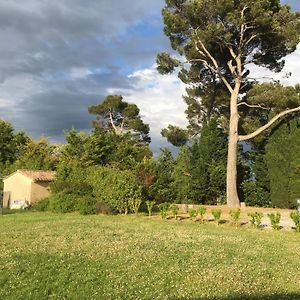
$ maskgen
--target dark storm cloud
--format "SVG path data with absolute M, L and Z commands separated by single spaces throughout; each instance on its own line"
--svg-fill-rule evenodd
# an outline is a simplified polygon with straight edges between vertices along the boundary
M 0 8 L 0 118 L 4 118 L 12 122 L 15 127 L 24 129 L 35 137 L 44 134 L 48 136 L 59 136 L 64 128 L 75 127 L 80 130 L 89 127 L 90 117 L 87 112 L 87 106 L 102 100 L 108 88 L 130 88 L 134 79 L 127 79 L 127 73 L 144 65 L 150 65 L 154 63 L 156 51 L 166 47 L 168 41 L 156 32 L 161 32 L 160 13 L 164 1 L 140 0 L 133 3 L 129 0 L 122 1 L 114 0 L 59 0 L 46 1 L 34 0 L 26 0 L 21 3 L 16 0 L 1 0 Z M 156 34 L 144 34 L 144 29 L 148 25 Z

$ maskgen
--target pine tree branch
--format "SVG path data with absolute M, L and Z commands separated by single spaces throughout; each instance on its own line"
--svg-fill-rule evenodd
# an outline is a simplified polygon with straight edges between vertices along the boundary
M 269 122 L 252 133 L 247 135 L 240 135 L 239 137 L 239 141 L 245 141 L 251 139 L 255 137 L 267 129 L 279 119 L 284 116 L 293 112 L 297 112 L 300 111 L 300 106 L 298 107 L 284 111 L 280 113 L 271 119 Z
M 251 105 L 245 102 L 239 102 L 237 106 L 243 105 L 247 106 L 251 108 L 259 108 L 268 110 L 271 108 L 260 106 L 262 105 Z
M 199 53 L 203 55 L 203 54 L 210 59 L 213 64 L 215 68 L 215 72 L 219 75 L 221 79 L 226 86 L 230 93 L 234 92 L 233 91 L 233 89 L 229 83 L 226 79 L 220 72 L 219 70 L 220 70 L 219 66 L 216 60 L 211 54 L 200 39 L 198 37 L 197 39 L 197 43 L 198 41 L 200 45 L 203 50 L 203 51 L 199 49 L 199 48 L 196 42 L 195 45 L 196 48 L 198 52 L 199 50 Z

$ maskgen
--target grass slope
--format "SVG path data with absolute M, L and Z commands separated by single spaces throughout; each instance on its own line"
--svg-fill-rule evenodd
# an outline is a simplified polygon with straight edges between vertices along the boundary
M 164 221 L 154 218 L 127 216 L 100 216 L 58 215 L 47 213 L 29 213 L 0 216 L 0 299 L 173 299 L 300 299 L 300 266 L 299 262 L 300 236 L 291 231 L 279 232 L 269 230 L 265 231 L 246 228 L 233 228 L 227 225 L 204 224 L 189 222 Z

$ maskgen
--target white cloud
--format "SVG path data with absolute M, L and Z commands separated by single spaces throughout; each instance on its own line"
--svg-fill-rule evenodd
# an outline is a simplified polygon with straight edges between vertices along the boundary
M 294 86 L 295 84 L 300 83 L 300 70 L 299 66 L 300 58 L 300 43 L 297 47 L 296 51 L 289 55 L 285 58 L 285 66 L 282 71 L 283 72 L 277 73 L 273 73 L 263 68 L 255 66 L 251 66 L 250 69 L 251 72 L 250 77 L 257 78 L 261 81 L 265 81 L 267 82 L 271 80 L 271 79 L 278 80 L 284 85 L 290 85 Z M 291 73 L 291 76 L 285 76 L 290 73 Z
M 150 125 L 151 131 L 151 136 L 153 141 L 152 148 L 155 151 L 163 145 L 167 146 L 160 134 L 161 129 L 166 127 L 170 124 L 185 127 L 187 123 L 186 117 L 184 112 L 187 108 L 181 97 L 185 92 L 185 86 L 178 78 L 176 74 L 168 75 L 160 75 L 156 70 L 154 65 L 153 67 L 136 71 L 127 77 L 134 79 L 134 83 L 132 89 L 117 89 L 111 88 L 107 90 L 107 94 L 122 94 L 125 101 L 137 104 L 140 109 L 144 121 Z

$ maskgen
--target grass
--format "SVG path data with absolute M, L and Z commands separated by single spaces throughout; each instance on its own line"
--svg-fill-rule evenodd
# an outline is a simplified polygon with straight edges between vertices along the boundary
M 300 236 L 293 231 L 265 231 L 247 228 L 235 228 L 227 225 L 203 224 L 192 222 L 181 222 L 173 220 L 164 221 L 156 217 L 150 218 L 143 216 L 82 216 L 75 214 L 62 215 L 46 213 L 30 213 L 0 216 L 0 299 L 173 299 L 300 299 L 300 266 L 299 262 Z

